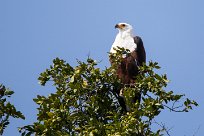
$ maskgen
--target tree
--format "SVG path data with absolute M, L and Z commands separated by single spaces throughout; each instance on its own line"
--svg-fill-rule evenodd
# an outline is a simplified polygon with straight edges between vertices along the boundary
M 62 59 L 57 58 L 53 60 L 53 65 L 40 74 L 39 81 L 42 86 L 45 86 L 47 82 L 52 82 L 56 90 L 55 93 L 52 93 L 48 96 L 42 96 L 38 95 L 34 100 L 35 103 L 39 105 L 37 117 L 38 122 L 19 128 L 19 130 L 22 136 L 31 134 L 40 135 L 58 136 L 65 135 L 108 135 L 121 135 L 156 136 L 162 135 L 167 130 L 162 125 L 161 128 L 156 131 L 152 131 L 151 126 L 155 125 L 154 118 L 159 115 L 161 111 L 167 108 L 168 109 L 175 112 L 187 112 L 191 109 L 193 105 L 197 106 L 198 104 L 194 101 L 187 99 L 183 102 L 179 102 L 184 95 L 173 94 L 173 91 L 165 91 L 166 87 L 169 82 L 166 75 L 160 75 L 155 73 L 155 69 L 160 69 L 157 62 L 150 62 L 146 65 L 139 67 L 140 73 L 137 77 L 136 82 L 134 86 L 123 86 L 125 99 L 126 103 L 131 110 L 127 112 L 122 112 L 121 107 L 118 101 L 119 97 L 115 90 L 121 88 L 121 84 L 116 75 L 114 65 L 101 71 L 97 66 L 97 62 L 90 58 L 89 58 L 84 62 L 78 61 L 78 66 L 74 67 L 71 66 Z M 132 103 L 131 100 L 134 96 L 136 92 L 141 92 L 142 96 L 141 102 Z M 119 49 L 117 54 L 110 56 L 115 57 L 116 63 L 120 62 L 121 55 L 120 55 L 123 49 Z
M 25 119 L 24 115 L 19 111 L 17 111 L 15 107 L 9 102 L 7 100 L 14 92 L 5 87 L 4 85 L 0 84 L 0 135 L 2 135 L 4 131 L 4 130 L 9 124 L 10 123 L 9 120 L 10 117 Z

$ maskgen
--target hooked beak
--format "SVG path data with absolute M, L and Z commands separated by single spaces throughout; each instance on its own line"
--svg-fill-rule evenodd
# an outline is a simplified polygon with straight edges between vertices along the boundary
M 117 23 L 115 26 L 115 29 L 120 27 L 119 26 Z

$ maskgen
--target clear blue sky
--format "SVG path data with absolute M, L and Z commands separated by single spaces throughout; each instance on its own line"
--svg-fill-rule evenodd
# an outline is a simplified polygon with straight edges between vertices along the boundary
M 53 91 L 48 87 L 41 87 L 38 83 L 37 79 L 40 73 L 48 68 L 54 58 L 59 57 L 67 61 L 72 65 L 76 65 L 76 59 L 85 60 L 88 54 L 98 61 L 102 60 L 100 67 L 103 68 L 109 65 L 107 54 L 111 46 L 117 32 L 114 28 L 114 25 L 119 22 L 126 22 L 133 25 L 135 34 L 142 37 L 146 50 L 148 60 L 158 61 L 162 68 L 161 73 L 166 73 L 171 81 L 168 88 L 173 90 L 177 93 L 184 94 L 188 97 L 197 101 L 201 105 L 188 113 L 174 113 L 165 111 L 156 119 L 162 122 L 171 129 L 170 134 L 173 136 L 191 136 L 199 129 L 196 136 L 200 136 L 204 134 L 204 121 L 203 117 L 204 113 L 203 97 L 204 93 L 203 89 L 204 81 L 204 14 L 204 1 L 200 0 L 173 0 L 169 1 L 159 0 L 150 1 L 146 0 L 122 0 L 105 0 L 101 1 L 91 0 L 73 0 L 75 1 L 64 0 L 0 0 L 0 60 L 1 64 L 0 71 L 0 82 L 16 92 L 11 100 L 16 106 L 26 116 L 26 120 L 11 119 L 11 123 L 5 132 L 5 136 L 13 136 L 19 135 L 16 127 L 29 124 L 36 120 L 37 106 L 32 100 L 37 94 L 46 95 Z

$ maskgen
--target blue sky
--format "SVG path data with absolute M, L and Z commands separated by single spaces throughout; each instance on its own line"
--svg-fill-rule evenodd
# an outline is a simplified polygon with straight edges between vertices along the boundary
M 186 94 L 186 96 L 197 101 L 201 105 L 188 113 L 174 113 L 165 111 L 156 119 L 162 122 L 171 129 L 170 134 L 174 136 L 192 136 L 195 132 L 197 136 L 201 136 L 204 132 L 204 108 L 202 95 L 204 95 L 203 87 L 204 81 L 203 77 L 204 61 L 204 19 L 203 15 L 204 11 L 204 1 L 199 0 L 195 1 L 189 0 L 174 0 L 168 1 L 158 0 L 152 1 L 142 0 L 111 0 L 96 1 L 92 0 L 87 1 L 81 0 L 72 1 L 64 0 L 57 1 L 53 0 L 0 0 L 0 60 L 1 64 L 0 71 L 0 82 L 16 92 L 10 100 L 15 104 L 18 110 L 22 111 L 26 118 L 26 120 L 11 119 L 11 123 L 5 132 L 4 136 L 19 135 L 16 127 L 30 124 L 36 120 L 37 106 L 32 100 L 37 94 L 46 95 L 53 91 L 48 87 L 41 87 L 38 83 L 37 76 L 52 64 L 52 60 L 57 57 L 62 58 L 72 65 L 76 65 L 76 59 L 85 60 L 88 55 L 101 62 L 99 67 L 103 68 L 109 65 L 107 54 L 111 46 L 117 32 L 114 28 L 114 25 L 119 22 L 126 22 L 133 25 L 135 34 L 141 36 L 143 40 L 147 55 L 147 60 L 157 61 L 162 68 L 160 73 L 166 73 L 171 82 L 168 88 L 175 91 L 175 93 Z

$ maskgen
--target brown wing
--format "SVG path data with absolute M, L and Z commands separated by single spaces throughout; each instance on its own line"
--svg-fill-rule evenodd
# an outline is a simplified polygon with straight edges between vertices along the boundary
M 134 36 L 134 41 L 137 45 L 137 47 L 131 54 L 131 55 L 125 58 L 126 68 L 127 73 L 126 78 L 126 83 L 134 83 L 135 77 L 137 76 L 138 72 L 138 66 L 140 66 L 144 63 L 146 62 L 146 55 L 145 50 L 144 48 L 142 39 L 138 36 L 136 36 L 135 38 Z
M 137 61 L 137 63 L 140 67 L 142 64 L 142 63 L 146 63 L 146 53 L 144 48 L 142 39 L 138 36 L 135 36 L 134 38 L 134 42 L 137 44 L 136 55 L 134 56 Z

